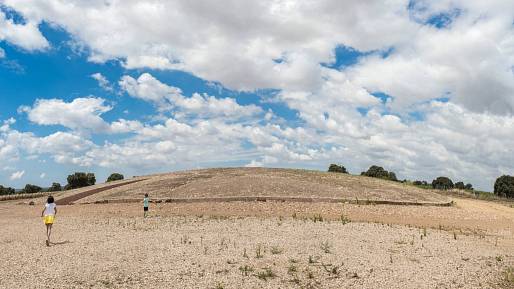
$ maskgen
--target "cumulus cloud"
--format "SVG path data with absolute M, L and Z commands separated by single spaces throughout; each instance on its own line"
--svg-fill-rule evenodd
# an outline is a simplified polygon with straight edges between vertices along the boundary
M 25 173 L 24 169 L 23 171 L 17 171 L 11 174 L 10 179 L 11 180 L 18 180 L 22 178 Z
M 0 41 L 3 40 L 7 41 L 11 43 L 29 51 L 40 50 L 45 49 L 49 47 L 49 43 L 39 30 L 38 27 L 39 22 L 29 20 L 24 24 L 20 24 L 14 23 L 13 19 L 7 19 L 3 11 L 0 11 Z
M 195 93 L 190 97 L 183 96 L 182 92 L 179 88 L 173 87 L 161 82 L 149 73 L 144 73 L 136 79 L 129 76 L 123 76 L 119 83 L 121 88 L 131 96 L 137 98 L 156 104 L 160 111 L 172 110 L 176 113 L 176 117 L 194 116 L 200 118 L 209 118 L 222 117 L 226 119 L 235 119 L 252 117 L 263 113 L 262 109 L 255 105 L 240 105 L 232 98 L 218 98 L 204 94 Z
M 105 76 L 98 72 L 91 75 L 91 77 L 97 81 L 99 86 L 105 90 L 111 92 L 115 89 L 113 87 L 111 84 Z
M 66 102 L 60 99 L 39 99 L 34 103 L 33 107 L 23 106 L 18 111 L 27 113 L 29 120 L 40 125 L 60 125 L 75 130 L 83 132 L 91 131 L 98 132 L 107 132 L 110 126 L 100 117 L 104 113 L 109 111 L 113 108 L 105 104 L 105 100 L 100 98 L 89 97 L 77 98 L 70 102 Z
M 138 120 L 120 119 L 109 124 L 101 116 L 112 109 L 101 99 L 90 97 L 67 102 L 60 100 L 39 100 L 31 107 L 21 108 L 35 124 L 65 126 L 72 131 L 43 137 L 13 130 L 7 122 L 0 129 L 0 159 L 16 159 L 22 150 L 32 153 L 49 153 L 58 162 L 85 166 L 98 165 L 104 167 L 128 166 L 150 168 L 229 164 L 323 167 L 329 162 L 341 161 L 352 171 L 357 173 L 372 164 L 379 164 L 397 172 L 400 177 L 429 179 L 442 175 L 473 183 L 482 188 L 489 188 L 497 175 L 513 172 L 514 71 L 514 5 L 512 1 L 474 1 L 454 0 L 432 1 L 339 1 L 333 0 L 311 1 L 227 1 L 223 5 L 210 1 L 81 1 L 68 5 L 67 1 L 28 1 L 3 0 L 5 4 L 22 14 L 28 21 L 22 27 L 3 17 L 4 28 L 0 32 L 0 39 L 24 47 L 45 47 L 43 40 L 37 45 L 37 24 L 46 21 L 66 30 L 87 52 L 90 61 L 101 63 L 111 60 L 119 61 L 126 69 L 178 69 L 237 91 L 250 91 L 272 88 L 276 93 L 271 101 L 279 102 L 296 113 L 296 119 L 281 121 L 258 105 L 241 105 L 234 98 L 209 96 L 200 92 L 185 96 L 181 89 L 160 81 L 149 73 L 143 73 L 136 78 L 126 75 L 117 84 L 131 97 L 152 103 L 158 110 L 151 123 Z M 85 131 L 131 133 L 131 137 L 111 143 L 96 144 L 92 141 L 74 139 Z M 360 56 L 351 65 L 334 67 L 337 57 L 334 48 L 343 46 L 357 52 Z M 77 146 L 58 155 L 49 148 L 59 147 L 59 140 L 75 142 Z M 101 73 L 91 75 L 103 86 L 111 85 Z M 373 96 L 380 92 L 390 97 L 386 100 Z M 33 36 L 20 40 L 24 32 Z
M 0 58 L 4 58 L 5 56 L 5 52 L 1 47 L 0 49 Z

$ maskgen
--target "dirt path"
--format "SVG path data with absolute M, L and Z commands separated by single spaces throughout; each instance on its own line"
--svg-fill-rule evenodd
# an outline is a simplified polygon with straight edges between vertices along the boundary
M 59 205 L 69 205 L 83 198 L 105 191 L 115 188 L 143 181 L 144 180 L 132 180 L 134 181 L 129 181 L 127 182 L 110 185 L 95 189 L 89 190 L 69 196 L 56 200 L 56 204 Z

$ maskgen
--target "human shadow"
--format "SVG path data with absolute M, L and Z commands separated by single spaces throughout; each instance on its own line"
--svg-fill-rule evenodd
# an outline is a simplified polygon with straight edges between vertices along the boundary
M 52 246 L 59 245 L 64 245 L 69 243 L 73 243 L 67 240 L 64 241 L 58 242 L 50 242 L 51 247 Z

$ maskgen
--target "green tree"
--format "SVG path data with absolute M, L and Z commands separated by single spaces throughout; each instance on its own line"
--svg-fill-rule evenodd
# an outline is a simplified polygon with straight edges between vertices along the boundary
M 107 182 L 110 182 L 119 180 L 123 180 L 124 178 L 125 177 L 121 174 L 117 173 L 113 173 L 108 177 Z
M 65 189 L 72 189 L 84 187 L 93 185 L 96 183 L 96 179 L 94 174 L 92 173 L 76 172 L 74 174 L 70 175 L 68 175 L 67 180 L 68 184 L 66 185 Z
M 1 184 L 0 186 L 0 195 L 12 195 L 16 193 L 14 188 L 10 187 L 3 187 Z
M 395 181 L 398 181 L 396 176 L 394 172 L 389 172 L 382 167 L 374 165 L 373 165 L 365 172 L 360 173 L 365 176 L 371 177 L 378 178 Z
M 331 164 L 330 165 L 328 171 L 329 172 L 345 173 L 346 174 L 348 173 L 346 169 L 343 165 Z
M 456 189 L 465 190 L 465 188 L 466 188 L 464 183 L 462 182 L 457 182 L 456 181 L 455 186 Z
M 496 179 L 494 186 L 494 194 L 495 194 L 501 197 L 514 198 L 514 176 L 504 175 Z
M 37 193 L 42 191 L 42 188 L 36 185 L 28 184 L 27 183 L 22 192 L 22 193 L 29 194 Z
M 50 188 L 48 188 L 48 192 L 51 192 L 62 191 L 62 187 L 60 183 L 58 183 L 54 182 Z
M 452 180 L 447 177 L 439 177 L 432 181 L 432 187 L 435 189 L 442 190 L 446 190 L 453 189 L 454 187 Z

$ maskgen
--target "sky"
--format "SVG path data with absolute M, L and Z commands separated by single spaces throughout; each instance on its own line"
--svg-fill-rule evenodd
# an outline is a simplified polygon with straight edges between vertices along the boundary
M 272 0 L 224 0 L 220 1 L 154 0 L 133 1 L 97 0 L 0 0 L 0 185 L 20 188 L 29 183 L 45 187 L 56 181 L 65 184 L 67 175 L 77 171 L 94 172 L 101 183 L 112 171 L 131 176 L 198 168 L 243 166 L 286 167 L 326 170 L 330 163 L 343 164 L 351 173 L 358 174 L 372 165 L 379 165 L 396 173 L 399 179 L 428 180 L 441 176 L 472 184 L 479 189 L 491 191 L 496 177 L 514 173 L 514 2 L 501 0 L 381 1 L 318 0 L 314 1 Z

